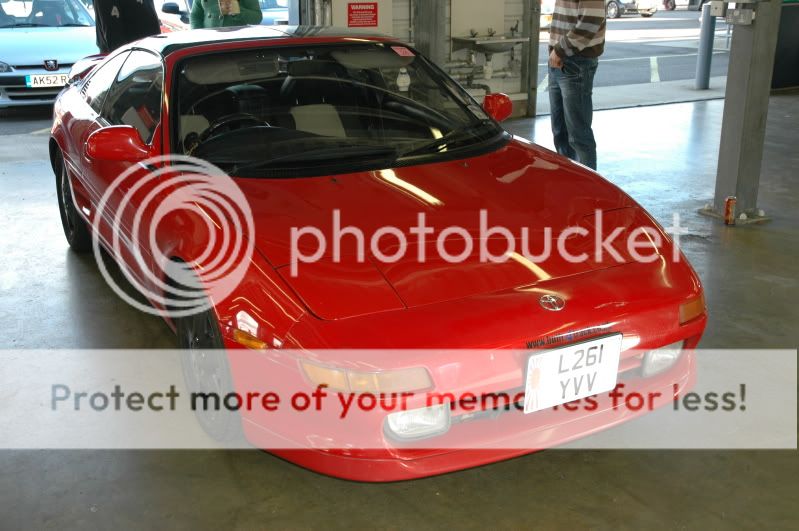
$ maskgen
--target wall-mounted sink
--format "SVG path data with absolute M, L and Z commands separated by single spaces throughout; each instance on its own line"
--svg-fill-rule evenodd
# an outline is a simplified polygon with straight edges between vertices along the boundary
M 529 38 L 522 37 L 500 36 L 478 36 L 474 37 L 452 37 L 453 47 L 453 51 L 457 51 L 463 49 L 471 49 L 478 53 L 491 54 L 508 52 L 514 47 L 518 45 L 529 41 Z

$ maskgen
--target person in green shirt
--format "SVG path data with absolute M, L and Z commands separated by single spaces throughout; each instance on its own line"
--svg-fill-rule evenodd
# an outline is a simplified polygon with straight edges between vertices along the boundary
M 263 17 L 258 0 L 194 0 L 190 17 L 192 29 L 252 25 L 259 25 Z

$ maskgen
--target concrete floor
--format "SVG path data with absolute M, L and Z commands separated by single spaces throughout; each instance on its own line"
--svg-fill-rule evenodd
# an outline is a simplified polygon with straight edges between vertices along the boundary
M 149 527 L 191 528 L 432 527 L 453 524 L 466 528 L 496 527 L 657 528 L 798 528 L 799 454 L 795 451 L 747 452 L 600 452 L 548 451 L 493 465 L 429 479 L 386 485 L 357 484 L 320 476 L 258 451 L 216 452 L 0 451 L 0 528 Z M 775 219 L 765 226 L 728 228 L 695 213 L 712 197 L 723 101 L 712 101 L 600 112 L 595 119 L 602 173 L 633 195 L 666 225 L 677 211 L 692 231 L 682 246 L 704 281 L 711 319 L 702 347 L 797 347 L 799 343 L 799 287 L 796 264 L 799 250 L 799 129 L 799 93 L 772 96 L 760 204 Z M 92 259 L 69 253 L 59 225 L 53 176 L 46 161 L 46 112 L 2 117 L 0 127 L 8 132 L 0 144 L 0 324 L 0 348 L 83 347 L 175 347 L 176 341 L 163 321 L 134 311 L 116 298 L 103 282 Z M 510 130 L 551 146 L 548 120 L 510 122 Z M 0 393 L 3 381 L 25 377 L 0 370 Z

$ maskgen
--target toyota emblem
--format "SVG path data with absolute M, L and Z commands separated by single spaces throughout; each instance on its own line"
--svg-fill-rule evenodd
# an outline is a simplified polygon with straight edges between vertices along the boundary
M 58 61 L 56 60 L 44 60 L 44 66 L 47 71 L 54 71 L 58 70 Z
M 539 299 L 539 303 L 541 306 L 543 308 L 550 311 L 560 311 L 564 308 L 566 304 L 564 299 L 556 295 L 544 295 Z

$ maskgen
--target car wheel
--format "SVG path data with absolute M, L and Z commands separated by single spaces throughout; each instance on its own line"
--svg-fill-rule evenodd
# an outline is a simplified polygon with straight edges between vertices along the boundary
M 656 12 L 652 12 L 648 13 L 641 13 L 641 16 L 645 18 L 649 18 L 653 16 L 655 13 Z
M 664 3 L 664 8 L 669 11 L 672 11 L 676 9 L 676 0 L 665 0 Z
M 607 18 L 611 19 L 615 19 L 620 17 L 620 10 L 619 5 L 616 1 L 612 1 L 607 4 L 606 8 L 606 12 Z
M 91 235 L 85 221 L 78 212 L 73 200 L 72 188 L 65 162 L 61 154 L 58 154 L 55 163 L 55 168 L 58 203 L 62 225 L 67 242 L 72 250 L 79 253 L 85 253 L 91 251 L 92 247 Z
M 212 309 L 208 309 L 198 314 L 177 319 L 176 326 L 179 344 L 182 350 L 181 361 L 183 375 L 188 392 L 194 397 L 211 396 L 207 401 L 212 407 L 204 408 L 204 399 L 200 398 L 196 399 L 195 415 L 203 430 L 217 442 L 232 443 L 242 439 L 241 420 L 237 411 L 230 411 L 224 407 L 224 398 L 234 390 L 226 352 L 216 317 Z M 215 397 L 219 397 L 219 409 Z

